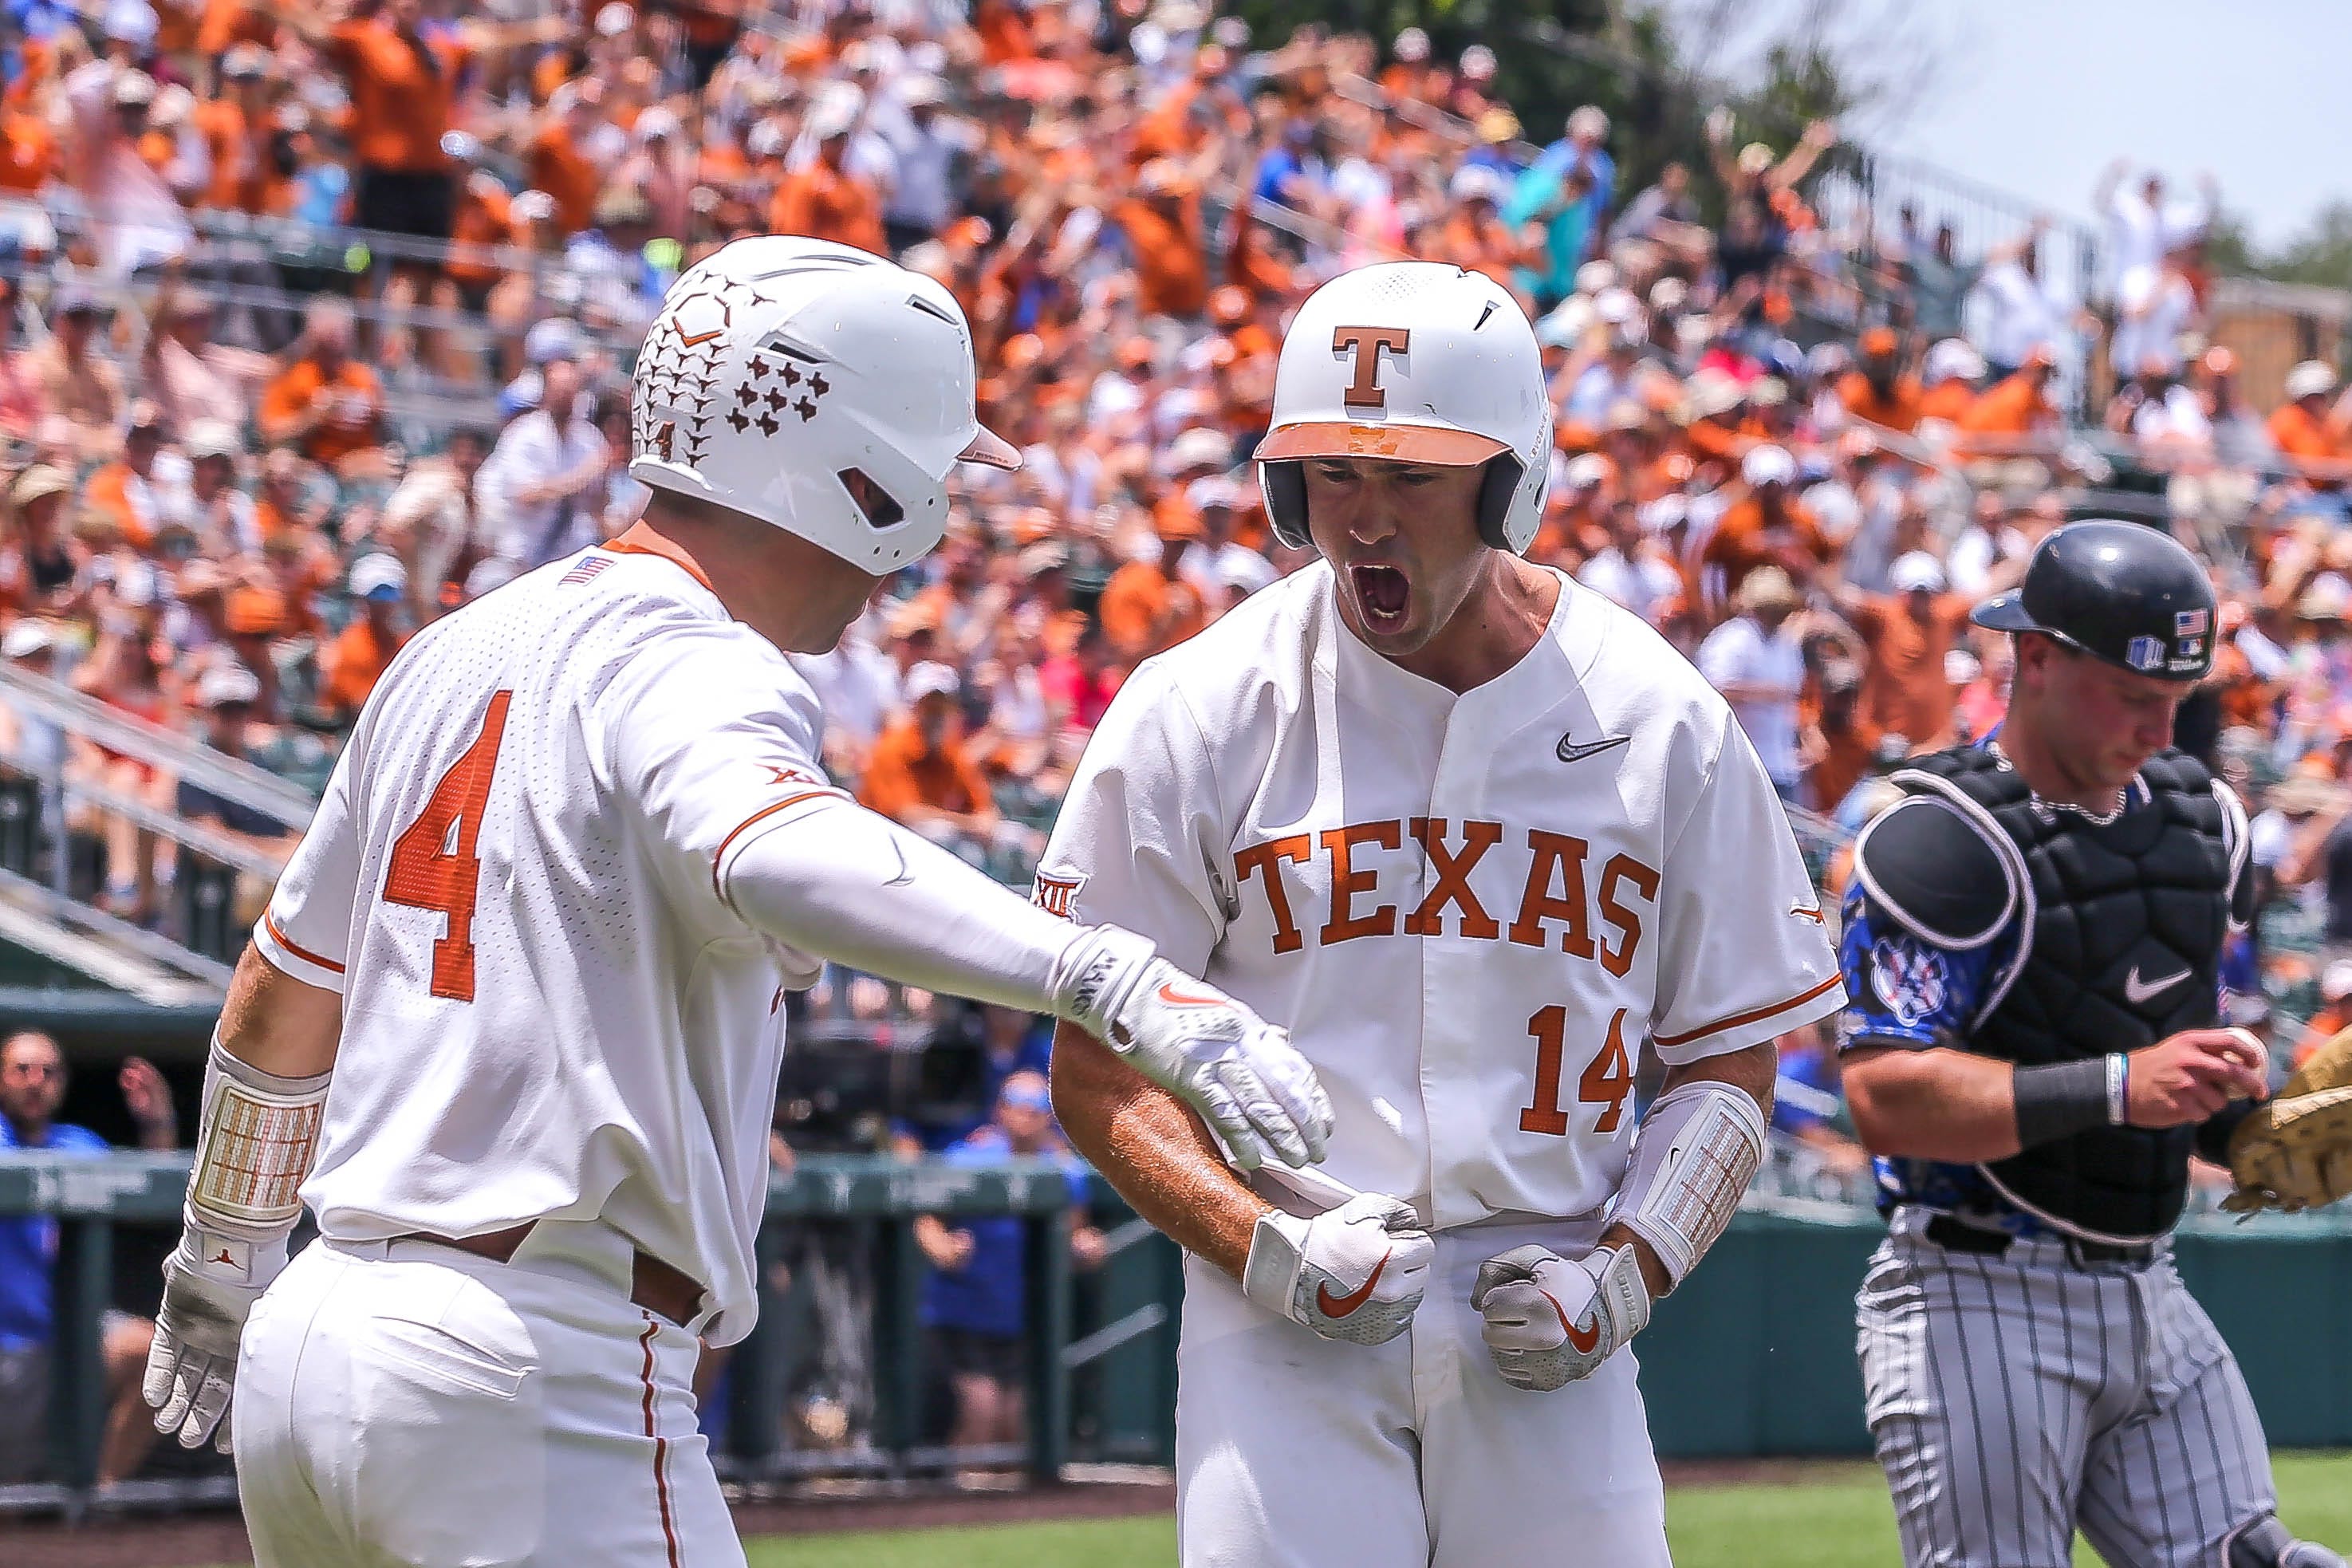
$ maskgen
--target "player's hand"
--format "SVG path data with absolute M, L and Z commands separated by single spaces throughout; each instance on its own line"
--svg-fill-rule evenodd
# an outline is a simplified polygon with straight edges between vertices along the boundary
M 1546 1393 L 1586 1377 L 1647 1325 L 1653 1305 L 1632 1244 L 1599 1248 L 1579 1260 L 1568 1260 L 1532 1243 L 1485 1261 L 1477 1271 L 1470 1305 L 1483 1315 L 1482 1334 L 1501 1378 L 1516 1388 Z
M 1257 1220 L 1243 1276 L 1244 1292 L 1255 1303 L 1330 1339 L 1365 1344 L 1381 1344 L 1405 1331 L 1423 1296 L 1435 1246 L 1411 1205 L 1385 1194 L 1362 1194 L 1311 1219 L 1274 1209 Z
M 2241 1029 L 2210 1028 L 2183 1031 L 2128 1055 L 2126 1121 L 2133 1126 L 2156 1129 L 2203 1122 L 2233 1100 L 2262 1098 L 2268 1090 L 2268 1057 L 2255 1037 Z
M 1057 1013 L 1091 1033 L 1150 1079 L 1187 1101 L 1212 1124 L 1243 1170 L 1255 1169 L 1271 1153 L 1293 1167 L 1321 1161 L 1331 1123 L 1330 1105 L 1312 1068 L 1290 1043 L 1286 1031 L 1267 1024 L 1246 1006 L 1159 957 L 1146 938 L 1103 925 L 1086 931 L 1063 957 Z
M 159 1432 L 176 1432 L 183 1447 L 195 1448 L 211 1436 L 220 1453 L 231 1451 L 230 1426 L 226 1419 L 244 1325 L 252 1307 L 286 1261 L 286 1241 L 257 1245 L 191 1230 L 164 1265 L 165 1284 L 142 1390 Z

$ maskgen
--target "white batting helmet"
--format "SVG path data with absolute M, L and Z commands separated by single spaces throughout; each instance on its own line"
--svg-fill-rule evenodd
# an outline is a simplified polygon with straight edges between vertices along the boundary
M 1305 301 L 1286 333 L 1278 360 L 1270 430 L 1255 452 L 1270 522 L 1285 543 L 1303 548 L 1308 542 L 1301 460 L 1316 458 L 1363 458 L 1451 467 L 1486 466 L 1476 518 L 1481 536 L 1493 547 L 1523 552 L 1538 530 L 1549 481 L 1553 424 L 1536 334 L 1511 294 L 1484 274 L 1437 262 L 1395 262 L 1356 269 L 1328 281 Z
M 669 291 L 636 362 L 632 416 L 632 476 L 649 485 L 720 504 L 794 533 L 877 575 L 912 563 L 937 546 L 946 525 L 945 478 L 959 459 L 1018 468 L 1016 451 L 976 422 L 971 340 L 961 306 L 939 282 L 848 246 L 793 236 L 762 236 L 735 240 L 681 277 Z

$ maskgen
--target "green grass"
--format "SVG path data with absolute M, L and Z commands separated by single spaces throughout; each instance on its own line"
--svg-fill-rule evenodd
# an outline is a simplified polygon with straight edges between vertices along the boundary
M 1669 1531 L 1678 1568 L 1885 1568 L 1898 1560 L 1891 1508 L 1874 1466 L 1829 1468 L 1801 1482 L 1677 1488 L 1668 1493 Z M 751 1568 L 1160 1568 L 1175 1561 L 1172 1521 L 1153 1517 L 912 1531 L 761 1538 L 747 1543 Z M 2275 1466 L 2282 1496 L 2282 1518 L 2300 1535 L 2352 1549 L 2352 1454 L 2279 1455 Z M 2078 1563 L 2096 1563 L 2087 1548 L 2078 1548 Z
M 1175 1524 L 1169 1515 L 1134 1519 L 1075 1521 L 902 1531 L 859 1532 L 813 1536 L 760 1538 L 745 1542 L 751 1568 L 1119 1568 L 1175 1563 Z

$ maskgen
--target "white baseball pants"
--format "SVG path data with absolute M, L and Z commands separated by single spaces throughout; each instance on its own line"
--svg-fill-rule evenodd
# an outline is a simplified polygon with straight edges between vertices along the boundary
M 1429 1289 L 1408 1332 L 1379 1347 L 1328 1341 L 1247 1302 L 1228 1275 L 1188 1255 L 1177 1416 L 1179 1556 L 1183 1568 L 1487 1568 L 1510 1563 L 1662 1568 L 1668 1563 L 1662 1489 L 1630 1349 L 1612 1358 L 1591 1378 L 1546 1394 L 1514 1390 L 1496 1374 L 1468 1300 L 1480 1262 L 1531 1240 L 1570 1256 L 1589 1247 L 1598 1226 L 1494 1225 L 1439 1233 Z
M 672 1568 L 740 1565 L 745 1560 L 698 1427 L 690 1382 L 699 1347 L 692 1333 L 628 1302 L 625 1243 L 600 1261 L 536 1245 L 537 1235 L 506 1265 L 426 1242 L 317 1243 L 296 1257 L 255 1308 L 245 1331 L 231 1416 L 238 1481 L 257 1568 L 472 1568 L 512 1564 Z

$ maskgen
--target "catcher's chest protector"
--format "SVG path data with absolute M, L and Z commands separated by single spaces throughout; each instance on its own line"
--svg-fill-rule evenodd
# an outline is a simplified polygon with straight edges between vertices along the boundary
M 1960 747 L 1914 762 L 1911 768 L 1944 780 L 1984 810 L 2021 852 L 2032 897 L 2024 947 L 1994 981 L 2015 977 L 1967 1043 L 1974 1051 L 2028 1066 L 2131 1051 L 2183 1030 L 2215 1026 L 2219 1014 L 2219 967 L 2228 930 L 2231 858 L 2210 775 L 2194 758 L 2167 751 L 2140 770 L 2153 799 L 2105 825 L 2034 802 L 2029 785 L 1988 748 Z M 2183 1211 L 2195 1126 L 2166 1130 L 2101 1126 L 1985 1166 L 1995 1185 L 2021 1206 L 2093 1239 L 2145 1240 L 2167 1233 Z

